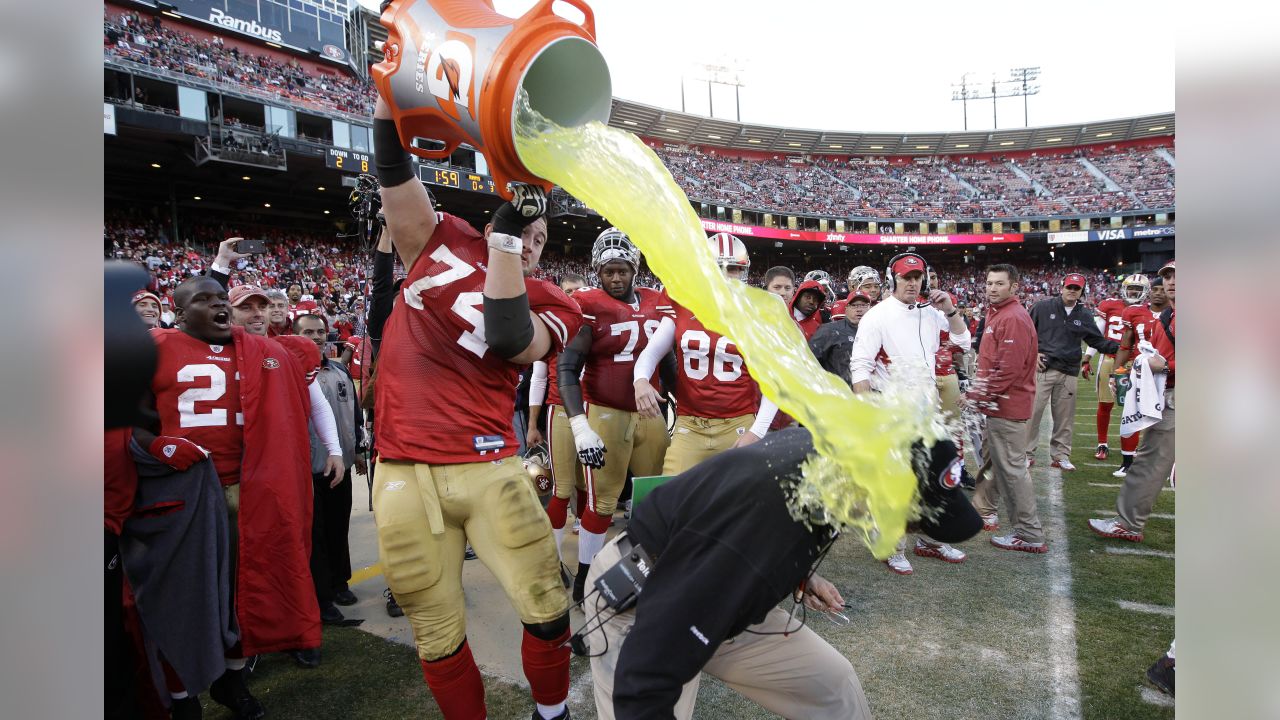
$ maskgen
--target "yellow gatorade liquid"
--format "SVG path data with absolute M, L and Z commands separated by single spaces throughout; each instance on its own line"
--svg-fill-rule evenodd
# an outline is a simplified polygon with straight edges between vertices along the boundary
M 636 136 L 594 121 L 571 128 L 559 127 L 534 111 L 520 98 L 515 119 L 516 148 L 522 163 L 533 174 L 559 185 L 630 235 L 672 298 L 690 311 L 708 328 L 729 338 L 737 347 L 762 391 L 787 413 L 811 430 L 819 456 L 807 463 L 791 509 L 797 517 L 812 518 L 817 507 L 828 523 L 857 533 L 878 559 L 890 556 L 913 509 L 917 483 L 911 468 L 911 443 L 924 436 L 929 445 L 939 434 L 931 407 L 924 407 L 918 395 L 884 393 L 873 404 L 858 399 L 841 379 L 824 371 L 814 358 L 802 334 L 778 296 L 725 278 L 717 265 L 700 222 L 685 195 L 655 153 Z

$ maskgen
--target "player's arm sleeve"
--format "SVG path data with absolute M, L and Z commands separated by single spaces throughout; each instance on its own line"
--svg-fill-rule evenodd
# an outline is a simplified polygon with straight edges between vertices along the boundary
M 393 243 L 408 267 L 412 266 L 434 233 L 438 220 L 424 185 L 414 175 L 410 158 L 402 144 L 394 121 L 388 117 L 378 117 L 382 109 L 381 103 L 373 122 L 373 139 L 375 167 L 380 182 L 383 210 Z
M 394 301 L 393 281 L 394 263 L 394 254 L 389 252 L 374 251 L 371 298 L 367 319 L 367 335 L 372 339 L 381 339 L 385 323 L 391 312 Z
M 766 396 L 761 394 L 761 402 L 750 430 L 754 434 L 758 437 L 763 438 L 771 425 L 778 411 L 777 405 Z
M 664 315 L 653 335 L 649 339 L 647 346 L 637 358 L 633 371 L 633 380 L 647 380 L 652 377 L 660 362 L 673 348 L 675 332 L 675 323 L 673 319 Z
M 316 379 L 307 386 L 311 403 L 311 419 L 318 435 L 325 446 L 329 456 L 343 456 L 334 414 Z
M 850 357 L 850 375 L 851 383 L 856 384 L 860 382 L 869 381 L 874 367 L 875 359 L 882 346 L 881 327 L 874 316 L 870 318 L 864 316 L 856 334 Z
M 579 379 L 590 350 L 592 336 L 590 327 L 583 325 L 576 337 L 567 344 L 557 361 L 558 390 L 567 415 L 571 418 L 584 414 L 581 386 Z
M 542 406 L 546 397 L 546 393 L 548 384 L 548 366 L 547 362 L 540 360 L 533 363 L 529 392 L 529 404 L 531 408 L 537 406 Z
M 1091 348 L 1098 352 L 1109 354 L 1113 354 L 1118 351 L 1119 345 L 1116 341 L 1106 338 L 1098 328 L 1096 322 L 1082 322 L 1079 326 L 1085 343 Z M 1082 308 L 1084 310 L 1092 315 L 1092 311 Z

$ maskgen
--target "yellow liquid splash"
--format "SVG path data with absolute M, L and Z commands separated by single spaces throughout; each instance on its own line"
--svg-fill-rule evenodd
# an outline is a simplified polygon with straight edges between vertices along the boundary
M 556 183 L 623 230 L 640 249 L 672 298 L 690 311 L 707 327 L 734 342 L 762 391 L 783 410 L 811 430 L 818 455 L 806 464 L 790 508 L 797 519 L 821 521 L 858 535 L 878 559 L 890 556 L 912 513 L 917 482 L 911 468 L 911 442 L 923 437 L 938 437 L 931 408 L 921 408 L 920 396 L 882 394 L 873 404 L 858 399 L 843 381 L 821 369 L 781 298 L 741 282 L 727 280 L 718 267 L 702 227 L 687 198 L 655 153 L 634 135 L 596 122 L 571 128 L 561 128 L 531 109 L 524 94 L 517 102 L 516 147 L 522 162 L 533 174 Z

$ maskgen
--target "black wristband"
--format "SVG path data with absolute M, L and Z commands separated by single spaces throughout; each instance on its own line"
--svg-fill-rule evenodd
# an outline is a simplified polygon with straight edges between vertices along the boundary
M 959 309 L 954 309 L 950 312 L 945 314 L 947 318 L 949 318 L 953 317 L 957 314 L 958 310 Z
M 395 122 L 389 119 L 378 118 L 373 120 L 373 135 L 375 170 L 381 187 L 395 187 L 415 178 L 410 156 L 405 150 L 401 143 Z
M 527 292 L 514 298 L 496 299 L 483 296 L 483 316 L 485 324 L 485 340 L 490 349 L 504 359 L 508 360 L 519 355 L 527 349 L 532 342 L 535 334 L 530 315 L 530 309 Z
M 524 229 L 538 218 L 527 218 L 522 215 L 515 206 L 508 202 L 504 202 L 494 213 L 492 222 L 493 231 L 516 237 L 521 237 Z

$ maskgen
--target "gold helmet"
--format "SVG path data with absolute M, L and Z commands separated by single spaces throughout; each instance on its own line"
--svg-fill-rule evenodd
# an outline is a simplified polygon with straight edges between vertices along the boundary
M 1138 305 L 1146 301 L 1150 294 L 1151 283 L 1149 277 L 1143 274 L 1133 274 L 1124 278 L 1121 285 L 1122 299 L 1127 305 Z
M 548 451 L 544 445 L 539 444 L 532 446 L 526 450 L 523 459 L 523 465 L 529 476 L 530 481 L 538 496 L 544 497 L 550 494 L 553 488 L 553 482 L 550 470 L 550 461 Z

